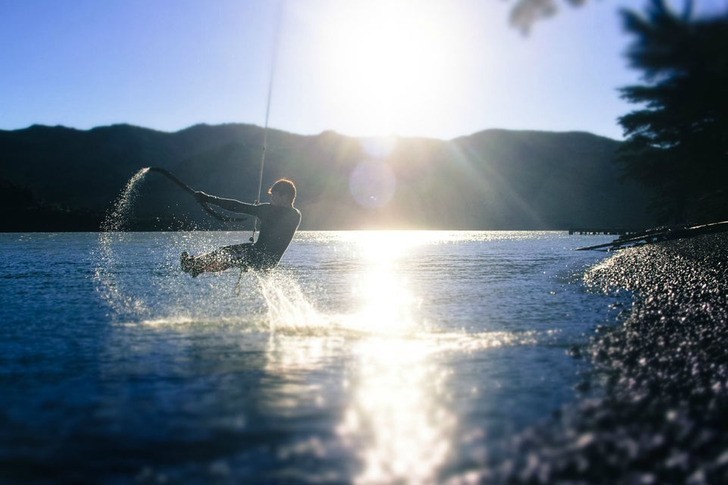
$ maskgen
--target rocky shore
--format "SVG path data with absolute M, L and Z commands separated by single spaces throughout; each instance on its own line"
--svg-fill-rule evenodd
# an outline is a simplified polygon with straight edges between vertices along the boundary
M 561 410 L 553 419 L 522 434 L 515 439 L 509 460 L 494 465 L 478 481 L 490 482 L 547 483 L 728 483 L 728 233 L 652 244 L 620 251 L 589 271 L 585 277 L 586 284 L 595 290 L 612 292 L 629 291 L 633 293 L 633 304 L 620 324 L 610 328 L 602 328 L 582 354 L 594 364 L 581 399 Z

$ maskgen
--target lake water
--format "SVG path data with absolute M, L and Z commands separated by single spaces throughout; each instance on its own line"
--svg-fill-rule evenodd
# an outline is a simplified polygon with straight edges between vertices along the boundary
M 111 232 L 96 234 L 0 234 L 0 481 L 44 480 L 124 482 L 291 483 L 428 483 L 459 479 L 493 459 L 512 436 L 575 398 L 574 388 L 587 364 L 569 355 L 569 349 L 587 342 L 597 325 L 614 320 L 611 297 L 587 291 L 581 281 L 586 268 L 604 259 L 604 253 L 573 251 L 580 246 L 609 241 L 611 237 L 569 236 L 563 233 L 511 232 L 299 232 L 278 269 L 265 276 L 235 270 L 193 279 L 179 270 L 179 253 L 186 249 L 193 254 L 248 239 L 250 233 L 218 232 L 134 233 Z

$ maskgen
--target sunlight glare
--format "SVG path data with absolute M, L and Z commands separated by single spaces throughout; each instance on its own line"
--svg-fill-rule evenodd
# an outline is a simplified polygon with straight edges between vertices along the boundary
M 409 251 L 419 246 L 447 240 L 451 234 L 435 231 L 405 231 L 393 230 L 389 231 L 365 231 L 358 233 L 352 233 L 362 252 L 362 257 L 369 263 L 373 265 L 387 265 L 399 259 Z
M 325 36 L 324 55 L 327 70 L 322 77 L 325 92 L 330 96 L 348 131 L 359 136 L 397 133 L 402 135 L 420 132 L 434 118 L 440 118 L 452 108 L 452 103 L 460 94 L 456 72 L 460 72 L 464 49 L 458 43 L 459 22 L 456 9 L 449 8 L 446 2 L 403 0 L 352 0 L 345 2 L 332 3 L 325 24 L 329 26 Z
M 375 339 L 362 342 L 358 347 L 360 372 L 355 387 L 356 391 L 339 427 L 339 432 L 345 440 L 355 447 L 363 463 L 363 470 L 354 482 L 359 483 L 434 483 L 440 468 L 448 457 L 456 420 L 444 403 L 443 394 L 447 373 L 431 359 L 433 350 L 426 341 L 403 339 Z
M 445 235 L 436 231 L 366 231 L 353 233 L 349 236 L 357 243 L 363 269 L 355 275 L 352 281 L 352 297 L 358 304 L 358 309 L 348 322 L 348 326 L 369 333 L 395 335 L 411 335 L 422 328 L 423 324 L 419 315 L 420 298 L 413 290 L 401 267 L 406 263 L 405 257 L 419 246 L 439 240 Z

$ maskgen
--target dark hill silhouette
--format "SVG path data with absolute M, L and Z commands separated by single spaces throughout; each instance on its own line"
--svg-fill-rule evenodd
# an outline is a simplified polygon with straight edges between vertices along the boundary
M 448 141 L 404 137 L 383 144 L 377 140 L 350 138 L 330 131 L 314 136 L 303 136 L 270 129 L 263 188 L 282 175 L 296 180 L 299 190 L 298 205 L 304 213 L 303 229 L 412 228 L 453 229 L 564 229 L 578 227 L 638 229 L 653 224 L 646 212 L 646 199 L 635 185 L 621 185 L 614 154 L 620 142 L 586 133 L 555 133 L 524 131 L 489 130 Z M 230 124 L 214 126 L 198 125 L 171 134 L 126 124 L 80 130 L 62 127 L 34 126 L 22 130 L 0 131 L 0 170 L 5 204 L 0 230 L 85 230 L 98 224 L 130 178 L 144 166 L 166 167 L 191 186 L 210 193 L 251 201 L 257 197 L 258 174 L 262 151 L 263 130 L 255 125 Z M 223 228 L 220 223 L 209 218 L 185 193 L 158 174 L 148 174 L 139 188 L 131 229 Z M 60 217 L 58 213 L 80 217 Z M 22 201 L 9 204 L 6 199 Z

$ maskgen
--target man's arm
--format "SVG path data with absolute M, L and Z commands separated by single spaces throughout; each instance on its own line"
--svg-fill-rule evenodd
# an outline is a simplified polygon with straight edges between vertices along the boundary
M 195 192 L 195 197 L 199 202 L 216 205 L 228 211 L 248 214 L 256 216 L 259 214 L 256 205 L 246 203 L 233 199 L 223 198 L 210 195 L 200 191 Z

